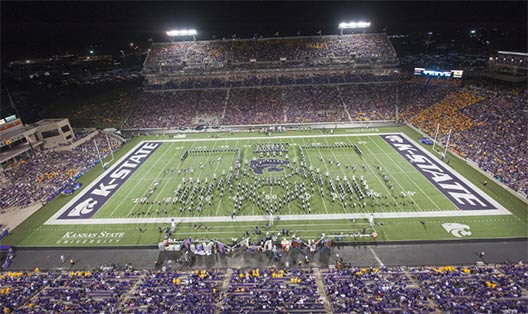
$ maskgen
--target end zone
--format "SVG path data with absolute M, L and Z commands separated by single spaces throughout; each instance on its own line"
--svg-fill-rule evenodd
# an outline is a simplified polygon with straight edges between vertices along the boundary
M 405 134 L 400 133 L 398 134 L 384 134 L 380 136 L 425 177 L 458 208 L 463 211 L 474 210 L 482 211 L 484 215 L 493 214 L 495 210 L 500 214 L 512 214 L 496 201 L 475 185 L 446 164 L 442 162 L 433 154 L 417 144 Z

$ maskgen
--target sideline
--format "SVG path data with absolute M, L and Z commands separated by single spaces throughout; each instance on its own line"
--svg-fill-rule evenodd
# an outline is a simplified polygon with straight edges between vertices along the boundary
M 214 216 L 192 217 L 167 217 L 145 218 L 104 218 L 69 220 L 53 220 L 45 223 L 47 225 L 86 225 L 109 224 L 129 224 L 170 223 L 173 221 L 176 223 L 234 222 L 270 221 L 269 215 L 257 215 L 253 216 L 237 216 L 233 219 L 229 216 Z M 434 211 L 412 212 L 396 212 L 374 213 L 374 219 L 387 218 L 420 218 L 443 217 L 459 217 L 511 215 L 500 210 L 477 210 L 455 211 L 451 210 L 449 211 Z M 362 219 L 368 219 L 371 213 L 356 213 L 354 214 L 322 214 L 300 215 L 279 215 L 280 221 L 305 220 L 303 221 L 324 220 Z

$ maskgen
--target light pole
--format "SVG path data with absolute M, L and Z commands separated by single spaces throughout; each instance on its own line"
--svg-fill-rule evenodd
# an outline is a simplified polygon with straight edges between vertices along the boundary
M 122 55 L 125 66 L 128 68 L 127 62 L 126 61 L 126 57 L 124 51 L 125 50 L 120 50 L 121 55 Z
M 167 36 L 169 36 L 171 41 L 173 41 L 175 36 L 176 37 L 191 36 L 192 36 L 194 42 L 196 39 L 197 31 L 194 29 L 185 29 L 181 30 L 170 30 L 166 32 Z
M 430 42 L 430 38 L 432 34 L 432 32 L 428 32 L 428 38 L 426 42 L 426 48 L 425 55 L 427 55 Z
M 344 31 L 344 29 L 356 29 L 361 28 L 364 34 L 366 28 L 370 27 L 371 23 L 369 22 L 349 22 L 347 23 L 343 22 L 338 25 L 338 27 L 340 30 L 340 35 L 343 35 Z

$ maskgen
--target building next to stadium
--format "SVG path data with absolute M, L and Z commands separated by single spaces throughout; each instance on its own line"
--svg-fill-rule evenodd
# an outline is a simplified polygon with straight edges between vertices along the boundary
M 0 173 L 2 173 L 4 167 L 14 161 L 28 157 L 32 151 L 39 151 L 56 147 L 69 145 L 75 141 L 75 135 L 68 119 L 47 119 L 41 120 L 31 125 L 24 125 L 21 119 L 16 117 L 16 115 L 12 115 L 0 120 Z M 0 178 L 5 178 L 1 174 Z

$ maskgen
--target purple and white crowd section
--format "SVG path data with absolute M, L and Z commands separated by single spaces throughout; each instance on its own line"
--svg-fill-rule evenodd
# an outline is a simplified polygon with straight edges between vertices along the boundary
M 116 271 L 55 271 L 41 272 L 37 269 L 33 272 L 0 272 L 0 308 L 5 313 L 40 313 L 44 312 L 87 313 L 239 313 L 363 313 L 526 313 L 528 309 L 528 267 L 520 262 L 515 264 L 502 264 L 481 266 L 399 267 L 364 268 L 339 266 L 331 269 L 289 268 L 260 268 L 225 270 L 165 271 Z
M 102 156 L 106 156 L 110 154 L 111 150 L 115 150 L 119 148 L 122 143 L 112 137 L 108 137 L 113 148 L 108 147 L 108 143 L 106 137 L 102 134 L 98 135 L 75 148 L 67 151 L 49 151 L 35 152 L 28 157 L 21 158 L 5 169 L 4 172 L 7 181 L 6 185 L 0 186 L 0 209 L 5 209 L 11 207 L 25 207 L 37 202 L 47 202 L 79 177 L 98 163 L 99 159 L 93 141 L 95 140 Z

